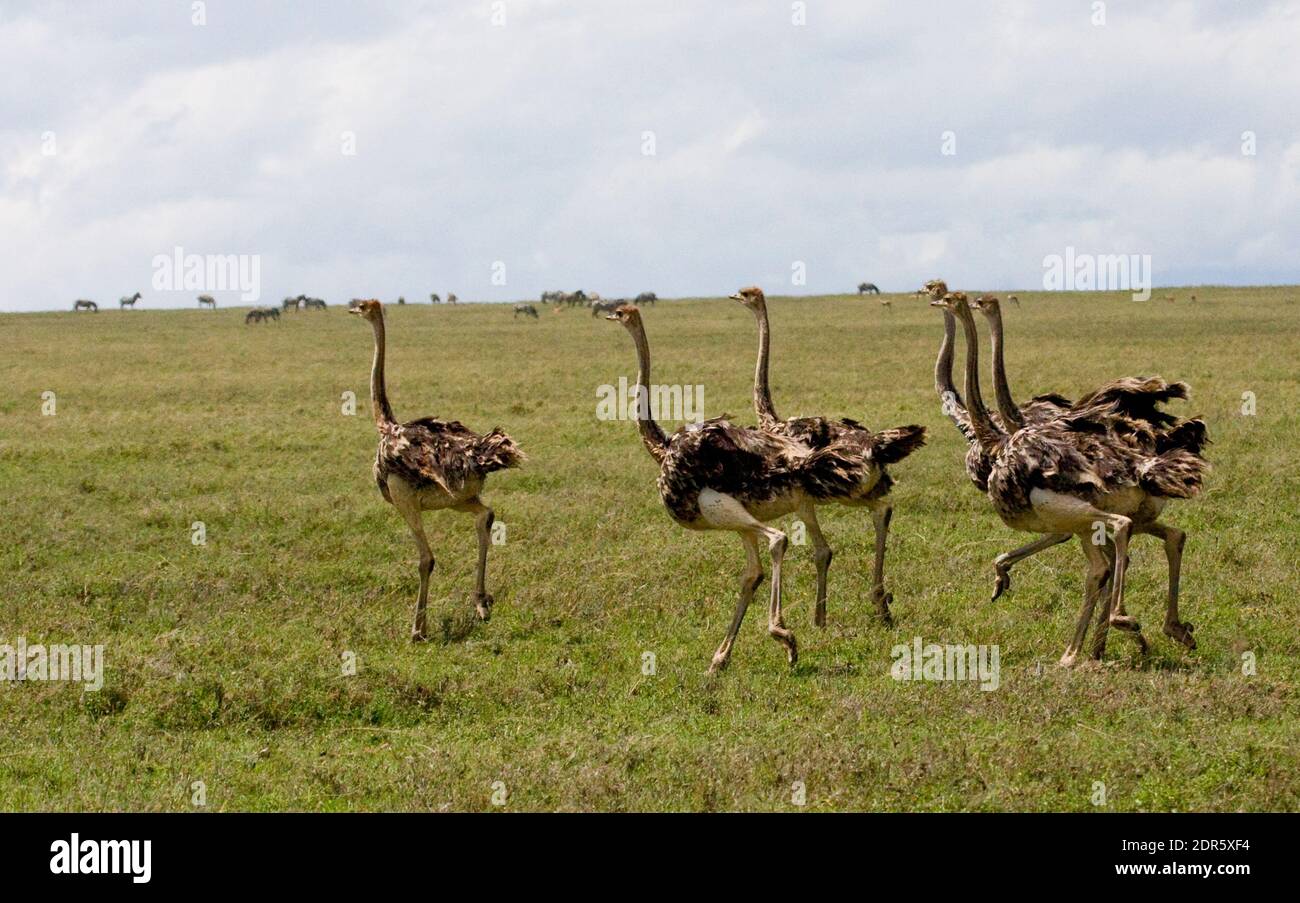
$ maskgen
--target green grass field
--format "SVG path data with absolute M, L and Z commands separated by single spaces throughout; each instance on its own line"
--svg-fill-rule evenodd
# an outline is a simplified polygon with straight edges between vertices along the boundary
M 1082 598 L 1083 557 L 1074 543 L 1018 565 L 1014 590 L 991 605 L 992 557 L 1032 538 L 1005 528 L 963 474 L 961 437 L 940 413 L 931 378 L 942 319 L 920 299 L 894 295 L 892 310 L 853 297 L 773 298 L 773 392 L 781 414 L 851 415 L 875 427 L 926 423 L 931 443 L 893 470 L 899 482 L 888 567 L 896 627 L 878 624 L 868 597 L 872 533 L 866 512 L 823 508 L 822 523 L 834 548 L 827 629 L 811 626 L 814 572 L 810 546 L 791 546 L 785 577 L 787 620 L 799 636 L 801 661 L 792 671 L 765 630 L 765 583 L 724 674 L 703 674 L 731 616 L 745 555 L 734 535 L 683 531 L 663 511 L 634 423 L 596 419 L 597 387 L 634 374 L 633 346 L 623 328 L 576 310 L 514 321 L 509 306 L 388 307 L 389 389 L 399 419 L 435 415 L 508 430 L 531 457 L 524 469 L 492 475 L 485 496 L 507 528 L 488 565 L 494 618 L 477 625 L 469 602 L 475 547 L 472 517 L 446 512 L 426 516 L 438 563 L 431 594 L 432 643 L 408 642 L 417 578 L 414 544 L 370 477 L 376 435 L 369 417 L 370 328 L 338 307 L 247 328 L 240 309 L 0 316 L 0 642 L 104 644 L 107 674 L 99 692 L 60 682 L 0 683 L 0 809 L 191 810 L 199 781 L 209 810 L 488 810 L 504 788 L 506 810 L 792 810 L 799 781 L 809 810 L 1294 810 L 1300 808 L 1300 577 L 1298 488 L 1300 289 L 1197 289 L 1198 300 L 1133 302 L 1124 295 L 1020 294 L 1023 307 L 1006 306 L 1010 379 L 1018 398 L 1049 390 L 1074 395 L 1114 375 L 1156 373 L 1192 384 L 1192 400 L 1172 410 L 1209 421 L 1215 470 L 1201 499 L 1171 505 L 1164 520 L 1188 531 L 1181 604 L 1201 647 L 1189 653 L 1162 636 L 1165 556 L 1151 537 L 1135 538 L 1127 597 L 1154 647 L 1146 659 L 1113 631 L 1104 667 L 1056 668 Z M 750 313 L 727 299 L 661 303 L 645 313 L 658 383 L 703 384 L 707 416 L 728 412 L 749 424 L 755 329 Z M 897 682 L 889 676 L 892 646 L 923 641 L 1000 646 L 1000 687 L 984 693 L 972 682 Z M 344 392 L 358 394 L 356 417 L 340 412 Z M 42 416 L 42 392 L 55 392 L 56 415 Z M 206 524 L 206 546 L 190 542 L 193 522 Z M 1241 414 L 1245 392 L 1255 395 L 1256 415 Z

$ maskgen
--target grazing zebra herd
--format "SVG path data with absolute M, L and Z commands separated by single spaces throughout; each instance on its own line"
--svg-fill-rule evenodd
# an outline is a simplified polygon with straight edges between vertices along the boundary
M 1169 571 L 1163 633 L 1189 650 L 1196 648 L 1191 625 L 1179 619 L 1178 600 L 1184 532 L 1159 521 L 1169 501 L 1198 496 L 1209 465 L 1201 454 L 1208 443 L 1206 423 L 1165 413 L 1162 404 L 1187 397 L 1187 385 L 1153 376 L 1124 376 L 1102 384 L 1075 401 L 1051 392 L 1017 405 L 1007 384 L 999 299 L 985 294 L 971 300 L 934 279 L 918 293 L 943 313 L 943 332 L 933 376 L 942 411 L 966 440 L 965 473 L 1006 527 L 1038 535 L 1037 540 L 994 559 L 995 599 L 1010 586 L 1011 565 L 1077 536 L 1086 560 L 1083 607 L 1060 664 L 1068 668 L 1078 662 L 1094 611 L 1100 609 L 1089 655 L 1102 658 L 1108 629 L 1121 630 L 1147 651 L 1138 621 L 1124 611 L 1130 537 L 1151 534 L 1163 543 Z M 913 423 L 874 431 L 854 420 L 819 417 L 779 418 L 768 385 L 770 330 L 765 295 L 750 286 L 731 295 L 754 315 L 759 342 L 752 394 L 757 425 L 743 428 L 720 416 L 667 433 L 645 407 L 634 417 L 641 443 L 654 461 L 658 494 L 672 521 L 690 530 L 735 532 L 747 555 L 737 607 L 708 671 L 726 667 L 747 609 L 764 576 L 760 554 L 765 547 L 772 563 L 767 628 L 793 666 L 799 655 L 794 632 L 784 623 L 781 573 L 788 535 L 771 522 L 794 513 L 812 538 L 817 575 L 813 624 L 826 624 L 828 572 L 833 553 L 817 522 L 817 508 L 828 504 L 867 509 L 876 535 L 870 597 L 881 623 L 892 626 L 893 594 L 886 588 L 884 568 L 892 508 L 890 470 L 925 446 L 926 427 Z M 426 606 L 434 557 L 421 520 L 424 510 L 451 509 L 475 515 L 479 552 L 473 599 L 479 617 L 486 620 L 493 601 L 484 583 L 493 511 L 479 497 L 489 473 L 519 466 L 525 457 L 512 438 L 497 428 L 479 435 L 458 422 L 431 418 L 398 422 L 384 390 L 385 313 L 379 300 L 355 301 L 349 311 L 370 322 L 374 335 L 371 396 L 379 442 L 373 473 L 383 498 L 397 508 L 414 536 L 421 557 L 413 640 L 426 640 Z M 647 398 L 651 384 L 649 342 L 638 306 L 583 294 L 588 306 L 627 328 L 636 351 L 637 371 L 634 398 Z M 988 321 L 996 412 L 986 409 L 980 387 L 979 338 L 972 310 Z M 959 325 L 966 345 L 964 388 L 960 393 L 953 381 L 953 351 Z M 566 303 L 577 293 L 546 292 L 543 301 Z M 538 317 L 532 304 L 517 304 L 513 316 Z

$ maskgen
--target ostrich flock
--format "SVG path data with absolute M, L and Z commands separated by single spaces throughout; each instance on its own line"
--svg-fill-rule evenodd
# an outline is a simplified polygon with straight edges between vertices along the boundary
M 1001 310 L 997 297 L 985 294 L 972 300 L 935 279 L 916 292 L 942 315 L 943 329 L 933 376 L 942 411 L 966 440 L 965 474 L 1007 526 L 1038 538 L 994 559 L 994 600 L 1010 586 L 1010 567 L 1038 552 L 1077 536 L 1086 562 L 1083 607 L 1059 664 L 1068 668 L 1078 662 L 1095 610 L 1098 614 L 1089 656 L 1101 659 L 1110 627 L 1122 632 L 1147 651 L 1140 625 L 1123 607 L 1130 537 L 1146 533 L 1162 541 L 1169 566 L 1164 634 L 1193 650 L 1192 625 L 1180 619 L 1178 601 L 1184 532 L 1158 520 L 1169 500 L 1197 496 L 1208 468 L 1202 449 L 1208 444 L 1206 425 L 1201 419 L 1180 419 L 1160 409 L 1166 401 L 1187 398 L 1187 385 L 1153 376 L 1126 376 L 1107 382 L 1074 401 L 1058 394 L 1038 395 L 1018 405 L 1006 380 Z M 817 507 L 832 504 L 868 510 L 875 537 L 871 598 L 882 623 L 893 624 L 884 571 L 892 508 L 890 469 L 925 446 L 926 428 L 915 424 L 874 430 L 854 420 L 819 417 L 780 418 L 768 388 L 770 329 L 764 292 L 749 286 L 730 296 L 754 316 L 759 340 L 753 391 L 755 426 L 737 426 L 724 416 L 686 425 L 670 435 L 654 420 L 647 404 L 639 404 L 636 425 L 643 446 L 656 465 L 658 493 L 671 519 L 686 529 L 736 532 L 747 555 L 734 614 L 708 671 L 726 667 L 748 606 L 763 579 L 762 547 L 771 561 L 768 630 L 793 666 L 799 646 L 782 613 L 782 567 L 788 536 L 771 522 L 793 513 L 807 526 L 816 562 L 815 626 L 825 626 L 831 549 L 817 522 Z M 426 639 L 426 606 L 434 556 L 423 526 L 422 511 L 451 509 L 475 516 L 479 556 L 473 598 L 478 617 L 487 620 L 493 601 L 485 586 L 493 511 L 480 497 L 489 473 L 519 466 L 526 458 L 513 439 L 497 428 L 482 436 L 456 421 L 425 418 L 399 423 L 385 391 L 385 316 L 381 301 L 354 299 L 348 311 L 370 322 L 374 343 L 370 390 L 379 443 L 372 472 L 379 492 L 404 518 L 419 550 L 419 588 L 412 637 Z M 546 292 L 541 300 L 556 307 L 583 305 L 626 327 L 637 358 L 636 398 L 645 403 L 651 383 L 649 342 L 638 304 L 575 293 Z M 980 389 L 979 338 L 974 311 L 988 323 L 996 413 L 986 408 Z M 966 348 L 963 391 L 953 383 L 953 359 L 958 323 Z M 538 317 L 532 305 L 520 304 L 512 316 Z M 654 303 L 652 292 L 635 302 Z

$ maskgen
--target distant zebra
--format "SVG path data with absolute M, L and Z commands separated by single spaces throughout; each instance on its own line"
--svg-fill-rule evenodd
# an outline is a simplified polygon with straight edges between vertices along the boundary
M 875 284 L 867 282 L 859 283 L 858 290 L 858 294 L 880 294 L 880 291 Z
M 562 299 L 564 292 L 556 290 L 548 290 L 541 293 L 541 303 L 546 304 L 552 304 L 558 302 Z
M 446 303 L 452 305 L 457 304 L 458 300 L 457 296 L 453 293 L 448 293 Z
M 256 322 L 262 322 L 266 317 L 265 311 L 260 308 L 254 308 L 247 313 L 245 319 L 246 325 Z
M 98 312 L 98 307 L 95 302 L 88 300 L 81 299 L 74 302 L 74 312 L 81 310 L 88 310 L 92 312 Z
M 292 308 L 296 313 L 300 308 L 302 298 L 299 296 L 297 297 L 287 297 L 282 300 L 282 309 L 286 311 Z
M 432 304 L 438 304 L 442 303 L 441 297 L 436 293 L 430 293 L 430 299 Z
M 570 306 L 583 306 L 587 304 L 589 299 L 583 290 L 580 289 L 566 295 L 563 301 Z
M 302 303 L 304 309 L 308 310 L 313 309 L 325 310 L 327 306 L 325 301 L 319 298 L 303 297 Z
M 280 318 L 280 310 L 273 307 L 261 308 L 264 319 L 272 319 L 278 322 Z
M 593 317 L 603 313 L 613 312 L 626 303 L 624 299 L 608 300 L 597 299 L 591 303 L 591 311 Z
M 653 292 L 643 292 L 637 296 L 634 303 L 638 305 L 653 304 L 657 303 L 657 295 Z
M 530 304 L 521 304 L 514 305 L 513 312 L 513 317 L 517 318 L 521 313 L 528 317 L 530 316 L 535 319 L 539 319 L 537 310 Z
M 399 296 L 397 303 L 399 305 L 405 305 L 406 303 L 404 297 L 405 296 Z
M 208 307 L 215 311 L 216 307 L 216 300 L 210 295 L 205 294 L 198 296 L 198 304 L 200 308 Z
M 124 309 L 128 307 L 135 309 L 135 304 L 142 299 L 141 293 L 137 292 L 133 295 L 128 297 L 121 297 L 119 300 L 120 309 Z

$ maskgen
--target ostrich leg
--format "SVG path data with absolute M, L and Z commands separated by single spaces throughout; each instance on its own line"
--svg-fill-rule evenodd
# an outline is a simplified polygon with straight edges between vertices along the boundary
M 486 591 L 485 582 L 487 560 L 491 536 L 491 529 L 495 518 L 493 510 L 482 503 L 480 499 L 475 498 L 461 506 L 461 510 L 476 514 L 476 530 L 478 542 L 478 557 L 475 584 L 474 597 L 476 612 L 480 620 L 487 621 L 490 617 L 490 611 L 495 599 Z
M 886 626 L 893 626 L 893 621 L 889 606 L 893 600 L 892 594 L 886 592 L 884 584 L 884 564 L 889 526 L 892 519 L 892 507 L 886 500 L 873 505 L 871 509 L 875 535 L 875 550 L 873 580 L 873 596 L 881 619 Z
M 1184 531 L 1155 522 L 1134 527 L 1136 532 L 1145 533 L 1161 538 L 1164 543 L 1168 566 L 1168 588 L 1166 616 L 1163 631 L 1166 635 L 1190 649 L 1196 649 L 1196 643 L 1192 635 L 1194 629 L 1192 623 L 1180 621 L 1178 611 L 1178 600 L 1180 584 L 1181 561 L 1186 535 Z
M 400 490 L 393 492 L 390 484 L 390 490 L 395 505 L 407 523 L 415 540 L 420 556 L 419 570 L 420 582 L 417 604 L 412 631 L 412 642 L 420 642 L 427 639 L 426 611 L 430 577 L 434 567 L 435 560 L 425 532 L 421 512 L 415 499 L 411 494 Z
M 824 627 L 826 623 L 826 609 L 828 570 L 833 557 L 833 553 L 820 528 L 813 505 L 809 504 L 800 508 L 799 517 L 803 521 L 812 540 L 817 574 L 817 593 L 814 614 L 815 626 Z
M 1072 535 L 1068 533 L 1049 534 L 1035 541 L 998 556 L 995 560 L 995 588 L 990 601 L 995 601 L 1000 595 L 1011 587 L 1010 572 L 1011 566 L 1045 549 L 1069 540 Z
M 1080 539 L 1087 562 L 1084 601 L 1073 637 L 1059 662 L 1061 667 L 1071 667 L 1076 663 L 1078 654 L 1085 640 L 1091 617 L 1102 590 L 1102 586 L 1110 569 L 1107 557 L 1098 547 L 1090 543 L 1088 534 L 1081 534 Z
M 757 534 L 752 532 L 740 532 L 747 555 L 746 567 L 741 580 L 741 593 L 726 636 L 713 657 L 707 673 L 715 673 L 727 666 L 735 640 L 748 607 L 757 588 L 763 579 L 763 575 L 759 553 Z
M 1141 652 L 1145 654 L 1148 649 L 1148 644 L 1142 634 L 1139 622 L 1125 613 L 1123 608 L 1126 573 L 1129 557 L 1127 548 L 1132 528 L 1132 519 L 1121 515 L 1109 514 L 1104 518 L 1113 528 L 1114 560 L 1111 572 L 1111 582 L 1108 612 L 1109 626 L 1131 633 Z
M 783 558 L 787 545 L 787 536 L 779 530 L 765 527 L 763 531 L 769 540 L 769 550 L 772 561 L 772 573 L 769 609 L 769 634 L 785 648 L 789 665 L 795 666 L 798 656 L 796 639 L 792 631 L 784 626 L 782 611 L 782 581 L 781 574 Z

